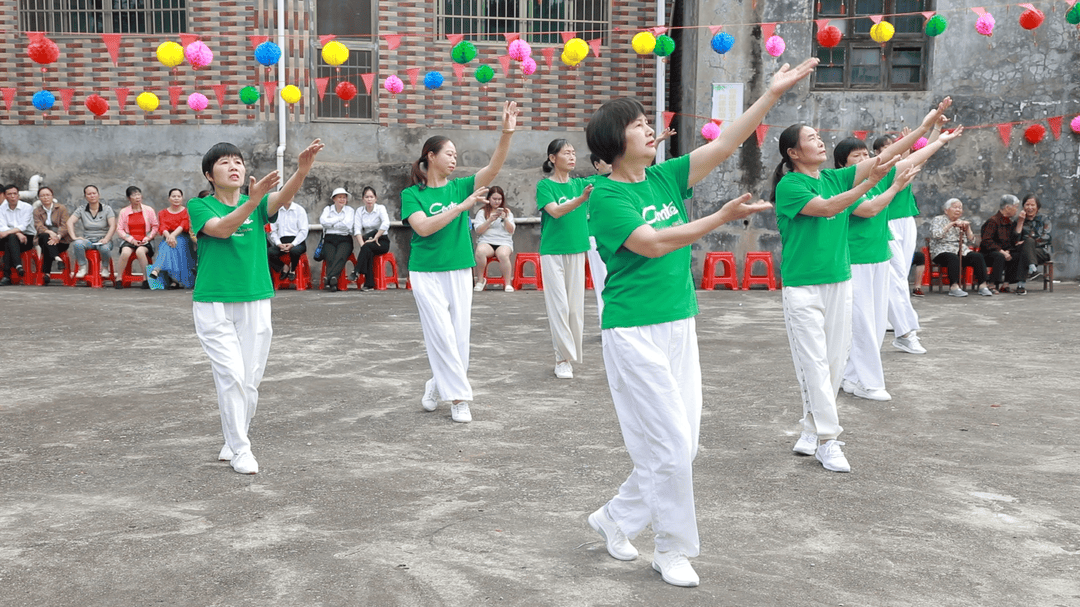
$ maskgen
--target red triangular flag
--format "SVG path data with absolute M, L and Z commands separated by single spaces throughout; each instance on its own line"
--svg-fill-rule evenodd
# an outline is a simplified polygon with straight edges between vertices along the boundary
M 222 84 L 215 84 L 210 88 L 214 91 L 219 108 L 223 108 L 225 101 L 226 85 Z
M 877 24 L 881 22 L 883 18 L 883 15 L 870 15 L 869 18 L 873 23 Z
M 829 26 L 830 19 L 818 19 L 814 21 L 817 26 L 819 32 Z
M 761 24 L 762 34 L 762 39 L 766 41 L 774 35 L 776 26 L 777 25 L 774 21 L 773 23 L 765 23 Z
M 1002 124 L 998 124 L 997 127 L 1001 138 L 1005 146 L 1008 147 L 1010 143 L 1012 129 L 1013 125 L 1009 123 Z
M 388 49 L 393 50 L 397 49 L 400 45 L 401 41 L 401 36 L 399 35 L 385 34 L 383 37 L 387 43 Z
M 759 124 L 755 130 L 758 144 L 759 148 L 763 145 L 767 132 L 770 127 L 764 124 Z
M 130 89 L 125 87 L 118 87 L 114 89 L 117 100 L 120 113 L 123 113 L 123 110 L 130 92 Z
M 261 35 L 250 35 L 249 39 L 251 42 L 253 49 L 257 48 L 261 44 L 269 40 L 269 36 Z
M 169 94 L 172 107 L 174 111 L 178 108 L 180 95 L 182 92 L 182 86 L 169 86 Z
M 921 12 L 921 13 L 928 22 L 936 13 L 936 11 L 924 11 L 926 12 Z
M 981 17 L 982 16 L 986 13 L 985 8 L 983 7 L 971 7 L 971 10 Z
M 410 83 L 413 88 L 416 88 L 420 69 L 421 68 L 415 67 L 407 69 L 407 72 Z
M 465 66 L 463 64 L 455 63 L 453 65 L 453 70 L 456 78 L 456 82 L 460 85 L 463 81 L 464 71 Z
M 263 83 L 266 100 L 270 107 L 274 107 L 277 103 L 276 99 L 277 81 L 264 81 Z
M 337 35 L 330 34 L 326 34 L 328 35 L 323 35 L 319 36 L 320 44 L 324 46 L 335 39 Z
M 540 49 L 546 61 L 547 67 L 551 69 L 553 62 L 555 48 L 551 47 L 547 47 L 542 49 Z
M 865 141 L 866 138 L 869 132 L 865 130 L 857 130 L 852 132 L 855 137 L 861 140 Z
M 45 32 L 25 32 L 31 43 L 35 43 L 39 41 L 45 37 Z
M 121 38 L 122 34 L 118 33 L 103 33 L 102 36 L 103 41 L 106 46 L 114 65 L 118 65 L 119 49 L 121 42 Z
M 1054 136 L 1055 140 L 1060 138 L 1063 116 L 1056 116 L 1047 118 L 1047 122 L 1049 123 L 1052 132 Z
M 560 33 L 562 38 L 563 43 L 566 44 L 570 40 L 576 37 L 576 32 L 570 31 L 564 31 Z
M 600 52 L 601 38 L 588 40 L 588 43 L 593 53 L 594 57 L 600 57 Z
M 1020 3 L 1019 6 L 1028 10 L 1036 10 L 1034 6 L 1032 4 L 1028 3 Z
M 447 34 L 447 38 L 452 46 L 455 46 L 464 40 L 464 34 Z
M 718 126 L 718 127 L 722 125 L 723 119 L 714 118 L 710 120 L 712 122 Z
M 669 128 L 674 116 L 676 112 L 666 111 L 662 115 L 665 129 Z
M 16 88 L 7 87 L 0 89 L 3 95 L 5 106 L 5 111 L 10 111 L 14 98 L 16 92 Z
M 182 46 L 186 48 L 188 46 L 195 41 L 199 39 L 199 35 L 187 33 L 183 33 L 179 34 L 181 41 Z
M 322 102 L 324 98 L 330 77 L 320 77 L 319 78 L 315 78 L 319 100 Z
M 655 36 L 663 35 L 668 31 L 668 27 L 658 26 L 649 29 Z
M 75 89 L 69 88 L 60 89 L 61 97 L 65 112 L 68 112 L 70 107 L 71 102 L 75 93 Z
M 709 26 L 709 29 L 712 35 L 714 36 L 722 30 L 723 26 L 721 25 L 716 25 L 712 26 Z
M 508 45 L 515 40 L 520 39 L 520 33 L 514 32 L 504 32 L 503 35 L 507 44 Z
M 375 73 L 366 73 L 361 75 L 361 77 L 366 89 L 367 94 L 370 95 L 372 92 L 372 88 L 375 76 Z
M 510 67 L 511 59 L 509 55 L 503 55 L 498 58 L 503 70 L 504 76 L 509 77 L 510 73 Z

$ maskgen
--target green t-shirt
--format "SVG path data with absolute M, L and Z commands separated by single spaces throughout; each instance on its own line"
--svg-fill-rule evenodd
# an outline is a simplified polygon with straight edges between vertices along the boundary
M 536 191 L 537 207 L 541 217 L 541 240 L 539 249 L 540 255 L 557 255 L 581 253 L 589 250 L 588 203 L 583 204 L 572 211 L 558 218 L 553 217 L 543 209 L 549 203 L 562 204 L 579 196 L 590 183 L 595 184 L 595 177 L 571 179 L 565 184 L 555 182 L 550 179 L 543 179 L 537 184 Z
M 595 180 L 589 203 L 592 211 L 589 227 L 596 239 L 598 252 L 608 268 L 603 292 L 604 306 L 601 328 L 646 326 L 693 317 L 699 312 L 691 272 L 691 247 L 687 246 L 657 258 L 648 258 L 631 251 L 622 245 L 634 230 L 647 223 L 657 230 L 688 223 L 689 219 L 681 196 L 686 192 L 689 173 L 689 154 L 647 168 L 645 181 L 631 184 L 610 180 Z
M 268 195 L 266 195 L 240 227 L 229 238 L 217 238 L 201 233 L 202 229 L 210 219 L 224 217 L 237 208 L 221 202 L 212 196 L 190 200 L 187 206 L 192 229 L 198 235 L 197 260 L 198 269 L 193 295 L 193 302 L 245 302 L 266 299 L 274 296 L 274 290 L 269 271 L 265 225 L 276 220 L 277 215 L 267 216 Z M 238 204 L 242 205 L 250 198 L 241 194 Z
M 784 286 L 799 286 L 836 283 L 851 279 L 848 239 L 848 218 L 856 204 L 851 205 L 833 217 L 817 217 L 801 214 L 801 210 L 815 197 L 827 199 L 852 188 L 857 167 L 853 166 L 840 169 L 821 169 L 819 179 L 796 172 L 788 172 L 780 181 L 775 191 L 777 220 L 782 242 L 782 278 Z
M 432 272 L 443 272 L 475 267 L 468 213 L 463 212 L 443 228 L 428 236 L 421 236 L 414 231 L 411 240 L 411 250 L 409 260 L 409 271 Z M 474 192 L 475 176 L 452 179 L 445 186 L 420 189 L 419 185 L 414 185 L 402 191 L 402 218 L 406 220 L 417 211 L 422 211 L 429 217 L 439 214 L 462 202 Z
M 896 201 L 895 196 L 888 206 L 872 218 L 863 218 L 851 213 L 849 221 L 849 232 L 848 236 L 850 264 L 872 264 L 888 261 L 892 255 L 888 242 L 892 239 L 888 224 L 888 211 Z M 862 202 L 876 197 L 892 186 L 896 171 L 895 167 L 851 208 L 857 208 Z
M 919 209 L 913 193 L 911 184 L 910 184 L 896 195 L 886 210 L 888 220 L 910 217 L 915 217 L 919 215 Z

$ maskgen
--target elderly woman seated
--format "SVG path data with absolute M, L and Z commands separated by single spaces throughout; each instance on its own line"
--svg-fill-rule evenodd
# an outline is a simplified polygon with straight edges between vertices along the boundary
M 943 204 L 944 213 L 933 218 L 930 228 L 931 236 L 929 249 L 932 261 L 937 264 L 946 268 L 951 286 L 948 296 L 966 297 L 967 293 L 961 286 L 961 269 L 969 267 L 973 268 L 973 282 L 978 285 L 979 295 L 990 296 L 994 295 L 986 284 L 987 271 L 985 261 L 982 255 L 970 249 L 967 244 L 976 241 L 970 222 L 962 219 L 963 209 L 963 201 L 952 197 Z
M 1041 211 L 1041 204 L 1035 194 L 1028 194 L 1023 197 L 1022 209 L 1018 214 L 1014 224 L 1017 237 L 1017 253 L 1014 257 L 1015 271 L 1017 282 L 1016 294 L 1026 295 L 1026 281 L 1040 276 L 1037 265 L 1050 261 L 1052 251 L 1051 222 Z

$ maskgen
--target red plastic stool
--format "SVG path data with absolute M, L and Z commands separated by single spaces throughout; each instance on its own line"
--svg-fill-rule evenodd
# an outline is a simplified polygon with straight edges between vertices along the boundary
M 50 279 L 59 279 L 64 286 L 74 286 L 74 273 L 72 270 L 69 258 L 66 252 L 62 252 L 59 256 L 64 268 L 61 272 L 54 271 L 49 274 Z M 44 286 L 44 273 L 40 271 L 43 266 L 43 257 L 41 253 L 36 253 L 36 261 L 38 265 L 38 272 L 36 284 L 39 286 Z
M 349 282 L 346 277 L 345 267 L 344 266 L 339 275 L 337 286 L 338 290 L 343 291 L 347 291 Z M 319 285 L 321 286 L 325 284 L 326 278 L 326 262 L 323 262 L 322 265 Z M 356 260 L 355 256 L 350 254 L 350 255 L 346 263 L 352 263 L 355 269 Z
M 534 285 L 538 291 L 543 291 L 543 284 L 540 257 L 539 253 L 516 253 L 514 276 L 512 280 L 512 285 L 515 290 L 519 290 L 525 285 Z M 526 263 L 532 263 L 534 268 L 534 276 L 528 276 L 524 274 L 523 269 Z
M 392 251 L 387 253 L 375 256 L 373 259 L 373 272 L 375 276 L 376 290 L 386 290 L 388 286 L 392 284 L 396 289 L 400 289 L 397 263 Z M 390 275 L 387 275 L 386 270 L 387 263 L 391 269 Z M 361 284 L 361 278 L 358 277 L 357 286 Z
M 588 260 L 588 256 L 586 256 L 585 265 L 585 290 L 594 290 L 594 285 L 593 281 L 591 277 L 591 270 L 590 265 Z
M 122 273 L 119 281 L 125 289 L 135 282 L 144 282 L 148 280 L 148 276 L 146 276 L 146 269 L 143 267 L 143 274 L 134 274 L 131 270 L 133 263 L 138 260 L 134 251 L 133 251 Z M 153 262 L 152 257 L 147 257 L 151 266 Z M 113 278 L 114 286 L 117 281 Z
M 932 291 L 932 281 L 937 278 L 939 292 L 943 290 L 946 285 L 951 285 L 946 268 L 935 263 L 930 259 L 928 247 L 923 247 L 925 262 L 927 266 L 923 276 L 923 286 L 928 287 L 928 290 Z M 969 285 L 973 285 L 973 269 L 970 265 L 965 268 L 961 259 L 962 274 L 962 278 Z
M 776 290 L 777 286 L 774 270 L 773 259 L 771 252 L 747 252 L 744 262 L 744 271 L 742 289 L 749 290 L 753 284 L 760 284 L 767 285 L 769 291 Z M 766 266 L 766 274 L 762 275 L 752 273 L 753 264 L 758 261 L 763 262 Z
M 294 271 L 295 279 L 284 278 L 276 272 L 271 269 L 271 275 L 274 285 L 275 290 L 291 286 L 297 291 L 307 290 L 310 286 L 311 276 L 311 271 L 306 253 L 298 258 Z M 290 258 L 287 252 L 280 257 L 283 263 L 290 263 Z
M 704 290 L 712 290 L 717 286 L 726 286 L 732 290 L 739 290 L 735 258 L 733 252 L 707 252 L 705 259 L 702 280 L 700 288 Z M 722 265 L 724 273 L 716 276 L 716 267 L 718 263 Z
M 84 281 L 90 288 L 102 288 L 104 280 L 113 280 L 114 275 L 111 255 L 108 260 L 109 268 L 108 276 L 104 277 L 100 276 L 101 262 L 100 252 L 96 249 L 91 249 L 86 251 L 87 265 L 88 266 L 86 275 L 81 278 L 76 278 L 77 265 L 72 267 L 72 286 L 76 286 L 79 281 Z
M 498 262 L 498 257 L 488 257 L 485 263 L 482 275 L 486 285 L 492 285 L 499 286 L 504 288 L 506 284 L 505 278 L 501 276 L 488 276 L 488 266 L 494 262 Z
M 9 278 L 12 284 L 37 285 L 38 273 L 36 270 L 38 261 L 36 252 L 33 248 L 21 253 L 21 264 L 24 270 L 24 274 L 21 278 L 15 271 L 14 266 L 11 268 Z M 5 254 L 0 250 L 0 259 Z

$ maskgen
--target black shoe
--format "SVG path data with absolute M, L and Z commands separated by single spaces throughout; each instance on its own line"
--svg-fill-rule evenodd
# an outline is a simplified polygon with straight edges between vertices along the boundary
M 22 265 L 17 265 L 15 268 L 15 272 L 21 277 L 25 276 L 24 275 L 24 269 Z
M 370 291 L 375 289 L 375 287 L 373 286 L 369 286 L 365 284 L 360 287 L 361 292 L 362 291 Z
M 289 272 L 287 275 L 287 280 L 288 280 L 292 281 L 296 279 L 296 275 L 295 272 Z
M 1026 295 L 1027 293 L 1026 288 L 1024 287 L 1017 287 L 1014 292 L 1018 295 Z
M 51 277 L 50 276 L 46 274 L 47 275 L 43 275 L 42 280 L 43 286 L 45 286 L 49 285 L 51 281 Z
M 357 280 L 358 276 L 357 272 L 353 272 L 349 274 L 348 278 L 349 282 L 353 282 L 353 281 Z
M 122 281 L 116 280 L 118 281 L 114 281 L 114 288 L 118 290 L 123 289 L 123 285 Z
M 1038 270 L 1028 276 L 1028 281 L 1032 281 L 1041 277 L 1042 276 L 1042 272 Z
M 1 278 L 0 279 L 0 286 L 6 286 L 11 284 L 11 279 L 5 276 Z
M 144 280 L 141 284 L 141 289 L 150 289 L 150 284 L 148 280 Z

